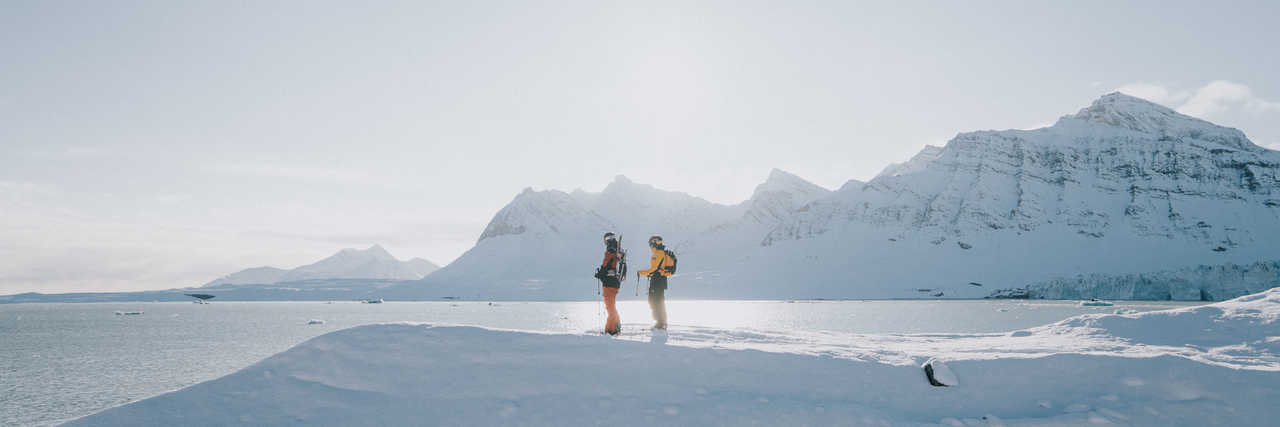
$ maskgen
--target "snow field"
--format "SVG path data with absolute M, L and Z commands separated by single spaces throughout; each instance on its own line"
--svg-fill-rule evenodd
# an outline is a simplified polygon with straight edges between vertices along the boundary
M 1280 289 L 1212 305 L 1130 315 L 1085 315 L 1037 328 L 1001 334 L 870 335 L 717 330 L 675 325 L 667 334 L 629 333 L 619 340 L 595 335 L 544 334 L 459 326 L 388 324 L 357 327 L 320 336 L 232 375 L 72 421 L 70 425 L 216 425 L 220 424 L 419 425 L 947 425 L 1268 425 L 1280 392 Z M 959 384 L 953 387 L 930 387 L 919 365 L 933 356 L 946 362 Z

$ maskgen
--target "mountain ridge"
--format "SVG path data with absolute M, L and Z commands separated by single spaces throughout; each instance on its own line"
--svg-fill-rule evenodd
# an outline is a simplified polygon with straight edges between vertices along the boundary
M 1280 245 L 1262 236 L 1280 235 L 1280 153 L 1253 144 L 1240 130 L 1219 126 L 1128 95 L 1111 92 L 1044 129 L 961 132 L 941 147 L 927 146 L 903 163 L 890 165 L 868 182 L 851 180 L 833 192 L 775 168 L 749 199 L 736 205 L 720 205 L 683 193 L 663 190 L 619 176 L 600 193 L 525 190 L 496 216 L 474 249 L 418 284 L 417 291 L 450 292 L 460 295 L 514 295 L 519 298 L 566 298 L 593 281 L 582 272 L 599 261 L 599 234 L 610 230 L 634 237 L 623 244 L 634 254 L 645 254 L 644 237 L 662 234 L 670 247 L 681 252 L 682 295 L 701 297 L 804 298 L 919 298 L 918 288 L 946 297 L 982 297 L 994 289 L 1084 274 L 1119 274 L 1184 268 L 1207 263 L 1251 263 L 1279 257 Z M 537 231 L 492 233 L 489 229 Z
M 201 287 L 211 287 L 225 285 L 264 285 L 311 280 L 338 279 L 372 279 L 415 280 L 419 279 L 439 268 L 435 264 L 420 257 L 401 262 L 380 245 L 376 244 L 366 249 L 344 248 L 334 254 L 319 261 L 287 270 L 266 266 L 247 269 L 216 279 Z

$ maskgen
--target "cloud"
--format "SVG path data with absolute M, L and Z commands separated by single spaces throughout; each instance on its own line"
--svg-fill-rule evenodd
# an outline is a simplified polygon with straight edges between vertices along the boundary
M 1141 82 L 1132 83 L 1119 87 L 1117 91 L 1152 101 L 1172 108 L 1183 114 L 1206 119 L 1233 114 L 1263 115 L 1280 113 L 1280 102 L 1271 101 L 1257 97 L 1247 85 L 1224 80 L 1216 80 L 1193 90 L 1173 89 L 1160 84 Z
M 1116 89 L 1116 91 L 1148 100 L 1160 104 L 1174 108 L 1192 96 L 1189 91 L 1172 91 L 1163 85 L 1143 82 L 1138 82 L 1125 85 Z
M 1280 113 L 1280 102 L 1273 102 L 1256 97 L 1248 86 L 1223 80 L 1211 82 L 1197 90 L 1193 96 L 1177 109 L 1181 113 L 1203 118 L 1218 115 L 1233 110 L 1241 110 L 1246 113 L 1257 114 Z

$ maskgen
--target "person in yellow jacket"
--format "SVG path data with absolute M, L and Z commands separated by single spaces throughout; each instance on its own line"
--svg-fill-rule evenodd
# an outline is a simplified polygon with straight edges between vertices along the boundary
M 663 330 L 667 329 L 667 315 L 665 307 L 665 292 L 667 288 L 667 278 L 674 273 L 667 270 L 675 264 L 666 254 L 661 236 L 652 236 L 648 241 L 652 252 L 649 269 L 637 271 L 639 277 L 649 277 L 648 300 L 655 323 L 653 328 Z

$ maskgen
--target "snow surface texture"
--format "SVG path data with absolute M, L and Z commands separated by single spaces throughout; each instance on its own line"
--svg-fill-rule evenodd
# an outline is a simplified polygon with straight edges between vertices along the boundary
M 318 262 L 288 270 L 266 266 L 248 269 L 222 277 L 203 286 L 210 287 L 225 285 L 270 284 L 314 280 L 341 279 L 373 279 L 414 280 L 419 279 L 437 269 L 436 265 L 424 259 L 416 258 L 406 261 L 399 261 L 378 244 L 364 250 L 348 248 Z
M 1005 334 L 863 335 L 813 333 L 800 335 L 740 330 L 730 331 L 678 326 L 656 334 L 624 332 L 622 340 L 593 335 L 540 334 L 469 327 L 390 324 L 357 327 L 320 336 L 231 375 L 72 421 L 69 425 L 267 425 L 300 424 L 337 425 L 989 425 L 1273 425 L 1280 386 L 1280 288 L 1213 305 L 1129 315 L 1084 315 L 1046 326 Z M 946 362 L 954 387 L 933 387 L 927 382 L 920 363 L 935 357 Z
M 1058 294 L 1085 298 L 1228 299 L 1258 288 L 1234 281 L 1196 281 L 1172 291 L 1167 283 L 1141 282 L 1117 291 L 1105 277 L 1206 266 L 1244 265 L 1280 259 L 1280 165 L 1280 153 L 1254 145 L 1239 130 L 1218 126 L 1134 97 L 1113 93 L 1043 129 L 961 133 L 943 147 L 929 146 L 905 163 L 892 165 L 868 183 L 852 181 L 831 192 L 776 169 L 747 201 L 730 207 L 618 178 L 600 193 L 525 190 L 495 216 L 474 248 L 422 282 L 401 286 L 405 295 L 530 299 L 578 298 L 594 285 L 591 273 L 602 249 L 599 238 L 606 230 L 623 233 L 634 264 L 647 260 L 646 237 L 659 233 L 680 255 L 681 274 L 671 282 L 671 296 L 686 298 L 826 298 L 983 297 L 995 290 L 1084 275 L 1085 280 L 1057 282 Z

